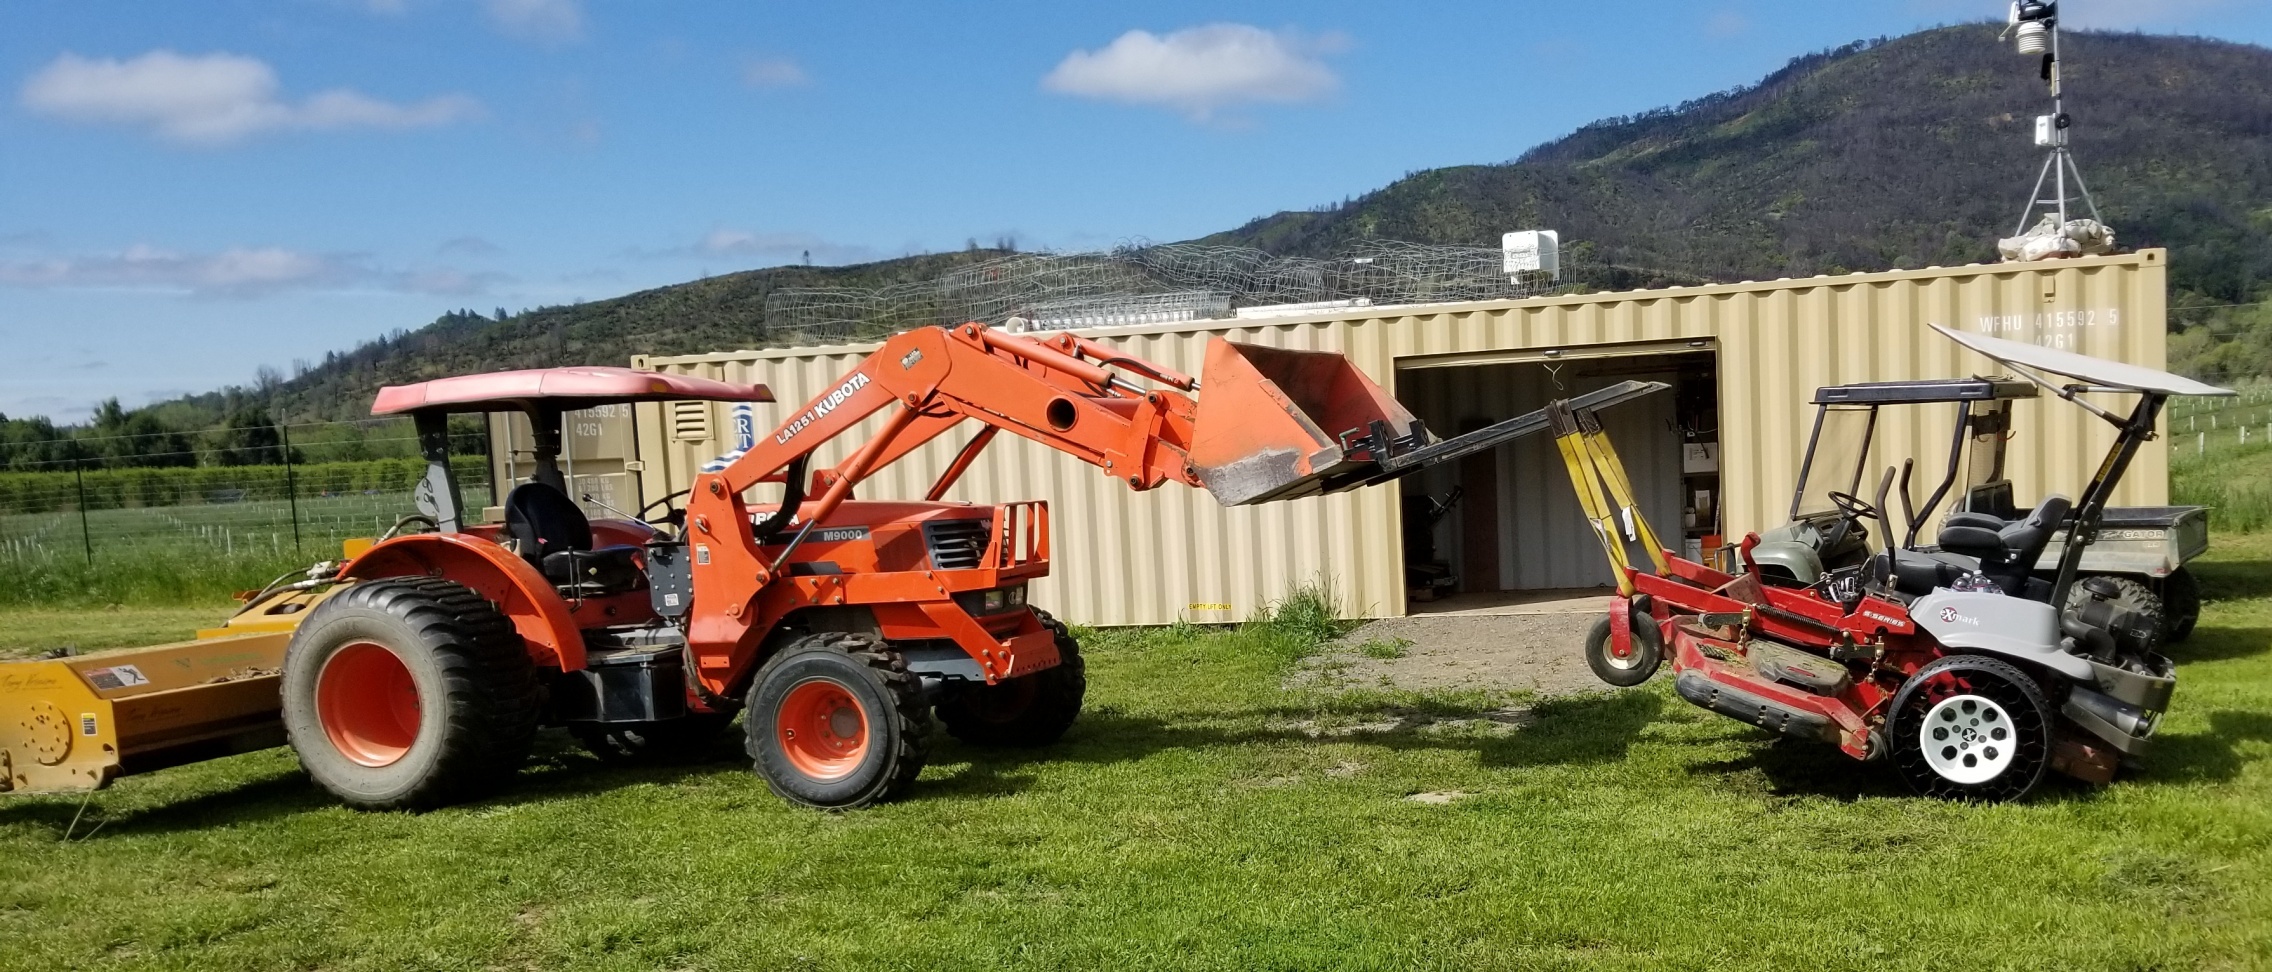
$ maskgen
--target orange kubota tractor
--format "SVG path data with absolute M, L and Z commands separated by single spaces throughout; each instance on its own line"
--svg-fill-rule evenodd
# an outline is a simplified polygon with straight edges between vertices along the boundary
M 412 416 L 428 467 L 418 491 L 421 509 L 375 543 L 251 596 L 235 619 L 193 642 L 122 652 L 0 664 L 0 790 L 92 789 L 125 774 L 271 744 L 279 725 L 316 783 L 358 808 L 428 808 L 467 798 L 510 778 L 542 725 L 564 726 L 603 758 L 632 760 L 707 744 L 741 711 L 756 771 L 785 799 L 825 808 L 856 807 L 905 792 L 924 764 L 934 713 L 949 733 L 976 745 L 1038 745 L 1055 741 L 1078 716 L 1086 685 L 1079 647 L 1063 625 L 1027 603 L 1027 582 L 1048 572 L 1052 523 L 1042 502 L 977 505 L 941 499 L 1002 430 L 1081 458 L 1136 491 L 1171 482 L 1202 486 L 1231 506 L 1360 488 L 1546 429 L 1543 410 L 1441 442 L 1341 355 L 1210 342 L 1200 381 L 1066 332 L 1038 340 L 969 324 L 903 332 L 736 459 L 635 514 L 593 521 L 569 496 L 557 462 L 563 413 L 596 405 L 669 400 L 772 401 L 766 388 L 612 368 L 564 368 L 464 376 L 381 390 L 373 412 Z M 468 523 L 449 462 L 449 414 L 525 411 L 535 431 L 535 475 L 504 497 L 502 523 Z M 966 422 L 976 430 L 920 502 L 853 497 L 863 478 Z M 816 469 L 815 450 L 873 419 L 880 429 L 836 465 Z M 1573 407 L 1601 408 L 1663 387 L 1631 381 L 1572 400 Z
M 1138 491 L 1173 482 L 1204 487 L 1229 506 L 1359 488 L 1545 428 L 1537 413 L 1441 442 L 1341 355 L 1210 342 L 1201 381 L 1065 332 L 1040 340 L 968 324 L 902 332 L 735 460 L 632 517 L 593 521 L 568 497 L 556 460 L 562 412 L 605 403 L 690 399 L 771 401 L 767 389 L 618 369 L 558 369 L 465 376 L 382 390 L 373 411 L 414 417 L 430 470 L 421 490 L 425 531 L 389 537 L 337 568 L 335 588 L 299 623 L 281 669 L 282 719 L 294 749 L 317 783 L 355 807 L 414 808 L 450 803 L 495 785 L 524 761 L 539 725 L 562 724 L 604 757 L 631 757 L 694 746 L 715 737 L 738 710 L 757 771 L 782 798 L 827 809 L 860 806 L 905 792 L 924 765 L 934 712 L 950 734 L 976 745 L 1039 745 L 1056 741 L 1080 712 L 1086 683 L 1079 646 L 1062 624 L 1026 602 L 1026 583 L 1048 572 L 1051 522 L 1042 502 L 977 505 L 941 499 L 1002 430 L 1079 457 Z M 534 419 L 536 474 L 504 498 L 504 523 L 466 524 L 448 460 L 447 414 L 519 408 Z M 922 501 L 854 498 L 862 479 L 965 422 L 977 428 Z M 813 469 L 814 450 L 876 416 L 882 428 L 837 465 Z M 1582 402 L 1601 408 L 1652 389 L 1631 381 Z M 752 501 L 762 484 L 778 485 L 778 502 Z

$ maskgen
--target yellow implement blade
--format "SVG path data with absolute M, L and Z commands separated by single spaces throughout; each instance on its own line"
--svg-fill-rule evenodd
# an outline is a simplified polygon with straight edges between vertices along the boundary
M 124 775 L 283 744 L 278 685 L 284 657 L 297 622 L 325 593 L 291 592 L 266 599 L 192 641 L 58 658 L 0 662 L 0 792 L 53 792 L 97 789 Z

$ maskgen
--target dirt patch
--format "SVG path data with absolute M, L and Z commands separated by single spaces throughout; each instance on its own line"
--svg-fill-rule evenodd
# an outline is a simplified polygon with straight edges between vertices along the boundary
M 1592 673 L 1581 656 L 1584 637 L 1597 616 L 1588 612 L 1520 615 L 1423 616 L 1377 620 L 1360 627 L 1306 662 L 1294 677 L 1295 683 L 1320 687 L 1372 687 L 1417 690 L 1463 689 L 1526 690 L 1548 696 L 1609 690 Z

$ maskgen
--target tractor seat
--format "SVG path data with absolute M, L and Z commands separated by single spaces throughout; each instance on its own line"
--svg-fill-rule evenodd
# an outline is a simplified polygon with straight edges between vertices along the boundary
M 1972 516 L 1964 516 L 1964 522 L 1953 522 L 1943 527 L 1937 539 L 1943 551 L 1979 558 L 1981 570 L 2007 592 L 2030 592 L 2031 574 L 2053 535 L 2063 523 L 2071 509 L 2071 502 L 2067 496 L 2055 494 L 2046 498 L 2025 518 L 1995 529 L 1975 524 Z
M 564 593 L 576 596 L 592 596 L 636 590 L 643 578 L 639 546 L 619 545 L 595 549 L 590 523 L 583 511 L 556 487 L 532 481 L 513 488 L 504 504 L 507 532 L 513 538 L 521 556 Z

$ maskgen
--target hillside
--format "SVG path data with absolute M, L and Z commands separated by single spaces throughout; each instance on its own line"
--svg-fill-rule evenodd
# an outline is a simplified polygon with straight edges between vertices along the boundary
M 2028 61 L 1995 42 L 1995 28 L 1968 24 L 1801 57 L 1755 85 L 1632 117 L 1604 120 L 1501 164 L 1427 169 L 1330 210 L 1280 213 L 1204 240 L 1319 257 L 1363 238 L 1490 245 L 1508 228 L 1551 227 L 1584 246 L 1587 259 L 1722 280 L 1988 261 L 1995 237 L 2010 233 L 2041 159 L 2028 134 L 2046 99 Z M 2263 300 L 2272 268 L 2272 49 L 2193 38 L 2076 32 L 2065 44 L 2075 152 L 2123 245 L 2170 247 L 2178 323 L 2207 320 L 2256 342 L 2179 341 L 2189 359 L 2225 354 L 2222 370 L 2259 368 L 2272 359 L 2272 322 L 2248 332 L 2263 308 L 2182 310 Z M 540 309 L 500 320 L 460 313 L 338 355 L 273 389 L 274 400 L 296 418 L 352 418 L 378 385 L 471 370 L 572 363 L 621 364 L 633 353 L 671 353 L 761 345 L 765 294 L 789 286 L 871 286 L 926 278 L 996 251 L 971 251 L 839 268 L 788 267 L 731 274 L 590 303 Z M 223 404 L 221 393 L 170 404 L 168 414 L 186 420 Z

